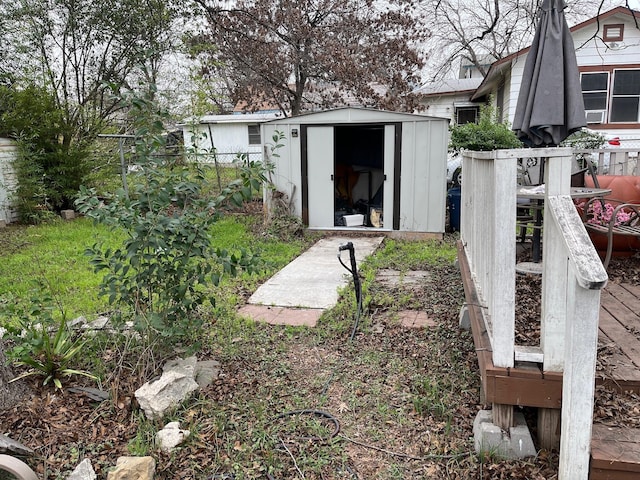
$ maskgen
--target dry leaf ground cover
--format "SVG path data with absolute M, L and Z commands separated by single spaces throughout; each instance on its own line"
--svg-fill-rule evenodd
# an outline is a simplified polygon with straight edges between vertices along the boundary
M 539 320 L 541 313 L 541 277 L 536 275 L 518 275 L 516 279 L 516 343 L 523 345 L 538 345 L 540 337 L 540 324 Z M 594 422 L 613 427 L 640 428 L 640 396 L 632 392 L 618 392 L 609 387 L 598 386 L 595 393 Z M 631 256 L 613 257 L 607 270 L 609 282 L 636 285 L 640 285 L 640 253 Z M 620 349 L 614 344 L 603 345 L 600 341 L 598 348 L 597 369 L 600 375 L 606 375 L 612 365 L 608 363 L 613 352 Z M 630 327 L 629 335 L 638 335 L 639 324 L 637 328 Z M 520 262 L 529 260 L 527 252 L 525 252 L 519 257 Z
M 223 292 L 197 356 L 202 359 L 212 358 L 221 362 L 223 374 L 213 385 L 202 390 L 160 422 L 147 421 L 139 411 L 132 393 L 143 381 L 154 377 L 164 358 L 147 356 L 127 337 L 97 337 L 91 354 L 99 358 L 103 388 L 111 393 L 111 400 L 99 403 L 78 392 L 45 390 L 35 383 L 19 405 L 2 413 L 0 430 L 35 450 L 36 455 L 27 461 L 46 479 L 64 478 L 82 458 L 90 458 L 100 479 L 121 455 L 152 455 L 158 460 L 157 479 L 240 479 L 244 478 L 305 479 L 556 479 L 557 454 L 542 450 L 536 458 L 520 461 L 502 461 L 489 455 L 479 456 L 473 450 L 472 423 L 479 408 L 479 375 L 471 334 L 458 328 L 458 314 L 464 298 L 460 276 L 452 261 L 456 251 L 452 237 L 440 243 L 406 243 L 387 240 L 379 251 L 360 267 L 366 307 L 352 342 L 350 336 L 356 317 L 353 287 L 346 288 L 337 307 L 324 315 L 314 329 L 271 326 L 237 318 L 234 311 L 252 291 L 242 280 L 230 283 Z M 161 453 L 154 444 L 154 433 L 170 420 L 193 432 L 188 441 L 171 454 Z M 386 270 L 429 272 L 413 282 L 393 286 L 376 281 L 376 272 Z M 436 326 L 419 329 L 402 327 L 397 314 L 404 309 L 424 310 Z M 176 345 L 173 354 L 184 354 L 189 345 Z M 152 359 L 144 370 L 140 368 L 140 358 Z

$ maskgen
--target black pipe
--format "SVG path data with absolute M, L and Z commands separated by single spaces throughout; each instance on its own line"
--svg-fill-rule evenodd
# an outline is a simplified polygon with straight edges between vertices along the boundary
M 357 306 L 356 318 L 350 339 L 353 340 L 358 326 L 360 316 L 362 312 L 362 296 L 360 279 L 357 271 L 354 244 L 350 241 L 345 244 L 339 246 L 338 253 L 338 258 L 343 267 L 352 274 L 356 298 Z M 349 250 L 351 268 L 347 267 L 343 262 L 341 258 L 341 252 L 345 250 Z

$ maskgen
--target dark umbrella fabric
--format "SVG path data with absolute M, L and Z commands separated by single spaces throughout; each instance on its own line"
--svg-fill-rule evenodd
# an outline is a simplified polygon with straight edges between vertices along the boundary
M 556 146 L 572 133 L 586 125 L 584 105 L 581 91 L 580 78 L 573 41 L 563 12 L 564 0 L 543 0 L 539 23 L 525 65 L 513 125 L 513 129 L 520 140 L 532 147 Z

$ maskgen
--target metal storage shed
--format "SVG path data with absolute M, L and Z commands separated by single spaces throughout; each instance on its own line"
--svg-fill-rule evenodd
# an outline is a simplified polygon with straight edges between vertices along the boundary
M 269 121 L 262 124 L 265 157 L 274 163 L 275 169 L 272 179 L 277 189 L 289 197 L 295 215 L 301 216 L 305 225 L 312 229 L 334 229 L 355 228 L 382 231 L 417 232 L 442 235 L 445 225 L 446 189 L 446 162 L 448 139 L 448 120 L 429 116 L 349 107 Z M 284 133 L 283 147 L 272 153 L 273 137 L 276 132 Z

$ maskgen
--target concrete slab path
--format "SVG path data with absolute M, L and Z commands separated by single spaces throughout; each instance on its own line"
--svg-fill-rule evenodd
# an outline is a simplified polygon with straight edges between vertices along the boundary
M 363 260 L 377 249 L 384 237 L 363 237 L 359 238 L 339 237 L 330 237 L 322 239 L 282 269 L 256 290 L 250 298 L 247 305 L 239 310 L 239 314 L 274 324 L 301 325 L 314 326 L 323 311 L 336 305 L 339 297 L 338 290 L 352 280 L 351 275 L 340 263 L 337 257 L 339 246 L 351 241 L 354 247 L 358 268 Z M 341 255 L 342 261 L 350 267 L 349 251 L 343 251 Z

